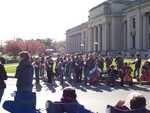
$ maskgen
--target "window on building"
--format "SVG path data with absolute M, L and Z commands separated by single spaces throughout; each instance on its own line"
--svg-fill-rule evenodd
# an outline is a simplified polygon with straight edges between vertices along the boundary
M 135 40 L 135 35 L 133 35 L 132 38 L 132 47 L 134 50 L 136 45 Z
M 136 19 L 134 18 L 132 19 L 133 25 L 134 30 L 136 27 Z

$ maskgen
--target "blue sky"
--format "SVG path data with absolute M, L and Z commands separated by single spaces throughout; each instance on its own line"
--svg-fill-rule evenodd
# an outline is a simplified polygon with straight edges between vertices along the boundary
M 42 38 L 52 38 L 52 39 L 57 41 L 64 40 L 65 38 L 65 31 L 70 28 L 80 24 L 87 21 L 88 19 L 88 11 L 93 7 L 99 4 L 105 0 L 0 0 L 0 40 L 6 40 L 18 38 L 28 39 L 33 38 L 31 39 Z

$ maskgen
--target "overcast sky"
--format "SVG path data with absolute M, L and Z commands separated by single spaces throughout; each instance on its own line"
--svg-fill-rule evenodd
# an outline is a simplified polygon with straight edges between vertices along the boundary
M 64 40 L 65 38 L 65 31 L 70 28 L 78 25 L 88 20 L 88 11 L 93 7 L 99 4 L 105 0 L 0 0 L 0 40 L 6 40 L 18 38 L 28 39 L 33 38 L 33 39 L 40 38 L 51 38 L 57 41 Z

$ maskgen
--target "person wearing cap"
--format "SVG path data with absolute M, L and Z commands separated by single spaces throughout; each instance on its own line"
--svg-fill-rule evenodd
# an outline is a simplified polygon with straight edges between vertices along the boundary
M 0 57 L 0 103 L 2 98 L 2 97 L 4 93 L 4 88 L 5 90 L 6 86 L 4 79 L 5 81 L 8 77 L 7 78 L 7 73 L 4 66 L 5 60 L 3 57 Z
M 32 64 L 30 60 L 30 56 L 28 52 L 26 51 L 22 51 L 24 52 L 20 52 L 19 55 L 21 60 L 20 61 L 18 66 L 17 67 L 15 76 L 17 79 L 17 84 L 16 82 L 17 90 L 18 91 L 28 91 L 32 92 L 32 89 L 33 85 L 32 85 L 34 70 Z
M 65 88 L 64 88 L 62 97 L 60 102 L 54 102 L 54 104 L 59 104 L 61 109 L 62 109 L 61 112 L 64 113 L 62 112 L 69 113 L 94 113 L 92 112 L 91 111 L 86 109 L 83 105 L 79 104 L 79 103 L 76 99 L 77 97 L 75 89 L 71 87 L 67 87 Z M 47 108 L 47 113 L 51 113 L 51 111 L 55 111 L 56 110 L 52 110 L 53 108 L 51 110 L 51 106 L 50 104 Z M 49 102 L 51 103 L 51 101 L 46 101 Z M 57 110 L 56 112 L 58 112 Z M 58 111 L 58 108 L 57 109 Z

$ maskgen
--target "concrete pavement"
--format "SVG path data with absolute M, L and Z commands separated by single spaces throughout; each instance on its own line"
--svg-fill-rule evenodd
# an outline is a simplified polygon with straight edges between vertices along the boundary
M 96 86 L 86 86 L 83 84 L 75 84 L 73 83 L 69 85 L 71 85 L 76 88 L 77 94 L 77 98 L 81 104 L 85 105 L 85 107 L 95 112 L 101 113 L 105 113 L 105 111 L 106 105 L 110 104 L 111 105 L 115 105 L 116 102 L 121 99 L 128 100 L 129 97 L 127 96 L 132 92 L 137 92 L 141 93 L 146 97 L 147 101 L 147 107 L 150 108 L 150 86 L 147 86 L 135 85 L 132 87 L 131 88 L 127 86 L 123 87 L 116 87 L 112 88 L 102 83 Z M 62 93 L 62 88 L 59 84 L 59 82 L 56 82 L 56 85 L 49 87 L 45 84 L 42 81 L 41 84 L 41 88 L 39 87 L 36 89 L 35 85 L 33 91 L 37 91 L 38 89 L 37 96 L 37 108 L 43 109 L 44 110 L 45 108 L 45 102 L 48 100 L 56 101 L 60 100 Z M 11 95 L 12 92 L 16 90 L 15 83 L 16 85 L 16 79 L 12 78 L 10 78 L 5 82 L 7 83 L 7 87 L 4 94 L 1 104 L 6 100 L 13 100 L 13 98 Z M 0 113 L 8 113 L 1 108 L 0 108 Z M 128 105 L 128 101 L 126 104 Z M 65 84 L 68 85 L 69 83 Z M 45 113 L 44 111 L 42 112 Z

